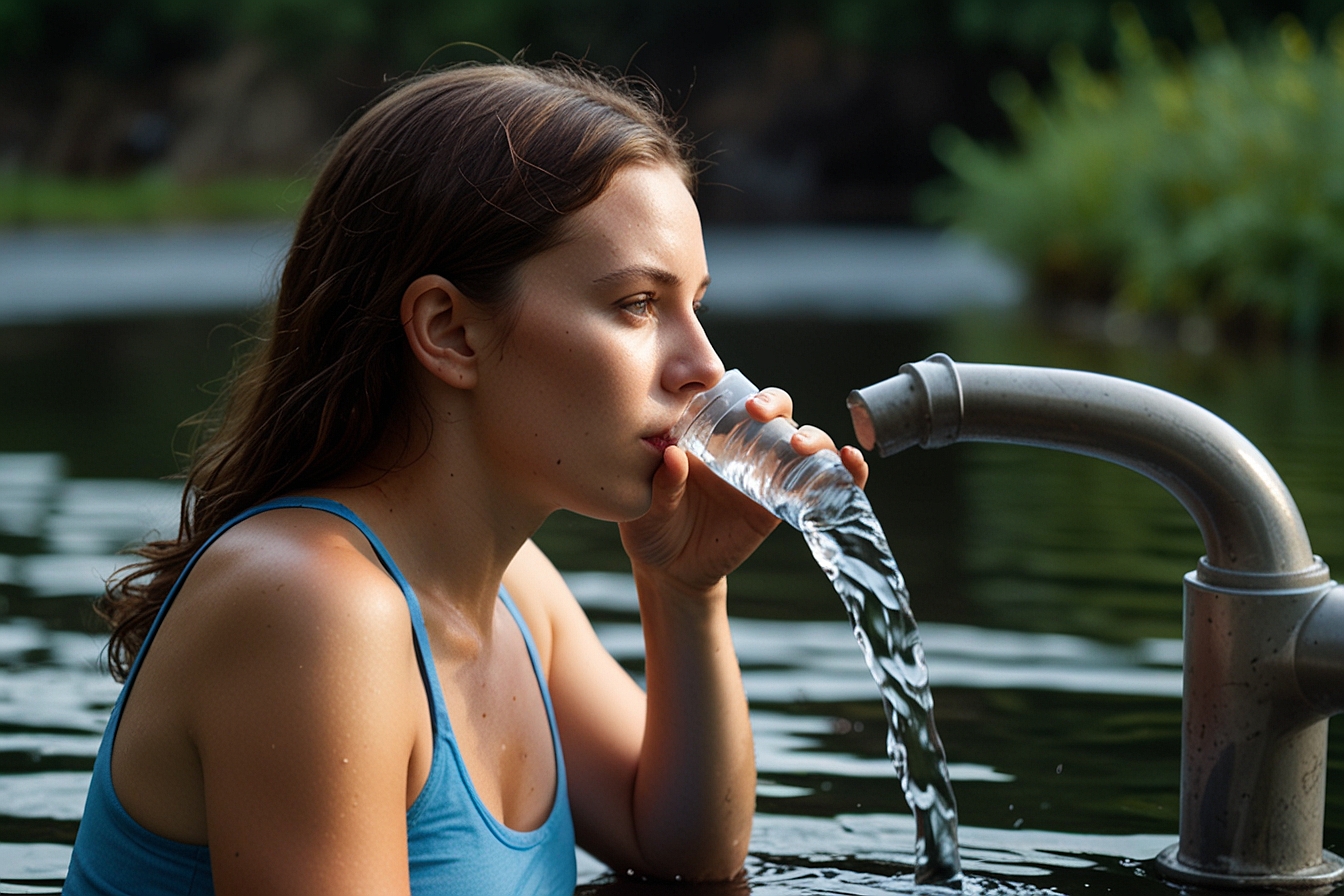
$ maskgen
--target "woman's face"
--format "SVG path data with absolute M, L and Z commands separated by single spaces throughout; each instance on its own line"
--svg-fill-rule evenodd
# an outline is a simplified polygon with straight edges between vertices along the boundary
M 709 280 L 698 210 L 676 171 L 669 166 L 631 165 L 618 172 L 604 194 L 569 219 L 566 241 L 524 262 L 517 273 L 518 311 L 501 343 L 482 354 L 476 393 L 484 454 L 497 468 L 503 488 L 521 490 L 520 497 L 541 499 L 546 509 L 564 508 L 603 519 L 633 519 L 646 511 L 651 499 L 651 479 L 660 464 L 667 433 L 693 395 L 716 383 L 724 371 L 696 316 Z

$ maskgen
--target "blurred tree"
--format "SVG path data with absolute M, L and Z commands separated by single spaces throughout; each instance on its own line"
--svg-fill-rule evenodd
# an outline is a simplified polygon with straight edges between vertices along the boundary
M 950 119 L 976 138 L 1007 139 L 1010 129 L 985 89 L 994 71 L 1011 67 L 1036 85 L 1049 79 L 1049 49 L 1067 40 L 1095 67 L 1113 63 L 1105 0 L 483 0 L 116 0 L 0 0 L 0 171 L 17 166 L 64 173 L 116 174 L 164 163 L 180 176 L 205 177 L 237 170 L 292 174 L 349 115 L 394 79 L 430 67 L 525 50 L 528 59 L 545 59 L 558 52 L 648 74 L 662 87 L 719 164 L 714 177 L 736 188 L 705 193 L 706 213 L 724 219 L 907 220 L 913 187 L 942 170 L 927 146 L 929 131 Z M 1221 7 L 1232 35 L 1259 33 L 1285 9 L 1317 33 L 1344 0 L 1223 0 Z M 1188 48 L 1196 39 L 1183 5 L 1163 0 L 1136 0 L 1140 14 L 1163 39 Z M 235 135 L 213 159 L 199 149 L 221 134 Z M 188 164 L 177 149 L 184 140 L 193 146 Z M 293 139 L 272 139 L 287 128 Z M 295 96 L 307 96 L 302 115 Z M 159 153 L 135 148 L 163 145 Z
M 236 0 L 228 5 L 201 0 L 123 0 L 113 4 L 84 0 L 0 0 L 0 71 L 36 63 L 58 67 L 75 64 L 120 76 L 149 73 L 160 66 L 219 53 L 231 40 L 263 40 L 287 64 L 303 66 L 361 57 L 398 70 L 417 68 L 452 41 L 472 41 L 508 54 L 525 46 L 544 56 L 556 51 L 614 62 L 631 58 L 641 47 L 658 55 L 693 60 L 698 54 L 748 51 L 774 31 L 800 27 L 816 31 L 831 45 L 889 57 L 925 47 L 966 57 L 994 51 L 1041 60 L 1059 42 L 1075 43 L 1091 58 L 1109 56 L 1109 0 L 742 0 L 733 4 L 694 0 L 647 2 L 636 0 Z M 1218 6 L 1234 39 L 1257 34 L 1280 13 L 1290 12 L 1310 30 L 1320 30 L 1341 7 L 1339 0 L 1223 0 Z M 1184 5 L 1162 0 L 1140 0 L 1134 5 L 1153 31 L 1184 47 L 1196 37 Z
M 229 36 L 223 16 L 224 5 L 199 0 L 123 0 L 114 4 L 92 0 L 0 0 L 0 71 L 10 77 L 38 65 L 54 74 L 71 67 L 95 70 L 118 78 L 151 77 L 166 67 L 219 52 Z

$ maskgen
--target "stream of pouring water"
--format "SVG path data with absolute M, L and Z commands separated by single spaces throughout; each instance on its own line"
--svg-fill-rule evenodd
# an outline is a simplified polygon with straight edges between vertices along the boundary
M 725 413 L 711 404 L 707 412 L 694 418 L 679 436 L 679 445 L 705 462 L 719 476 L 802 532 L 815 558 L 843 601 L 869 670 L 878 685 L 888 723 L 887 749 L 917 823 L 915 882 L 960 887 L 961 878 L 955 802 L 946 766 L 944 749 L 936 731 L 926 663 L 905 584 L 869 502 L 832 451 L 801 457 L 788 446 L 793 427 L 781 419 L 764 425 L 751 419 L 740 405 Z
M 830 580 L 845 607 L 868 668 L 878 686 L 888 724 L 887 750 L 916 820 L 916 883 L 957 884 L 961 877 L 955 801 L 947 769 L 944 749 L 935 727 L 927 667 L 904 580 L 895 563 L 882 530 L 864 493 L 852 485 L 841 501 L 831 502 L 819 513 L 816 505 L 805 510 L 799 527 L 817 563 Z

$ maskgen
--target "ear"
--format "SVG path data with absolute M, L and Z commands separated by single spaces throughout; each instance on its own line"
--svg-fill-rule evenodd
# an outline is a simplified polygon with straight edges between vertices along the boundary
M 425 275 L 412 282 L 403 294 L 400 311 L 403 328 L 412 352 L 423 367 L 436 378 L 450 386 L 460 389 L 472 389 L 476 383 L 477 357 L 472 343 L 475 330 L 470 316 L 471 302 L 449 280 L 437 275 Z

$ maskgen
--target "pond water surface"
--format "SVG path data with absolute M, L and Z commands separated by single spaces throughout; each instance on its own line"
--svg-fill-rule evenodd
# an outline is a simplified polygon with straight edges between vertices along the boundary
M 909 583 L 926 648 L 938 719 L 958 797 L 968 890 L 986 893 L 1161 893 L 1168 887 L 1150 874 L 1151 858 L 1176 837 L 1181 678 L 1180 580 L 1202 552 L 1197 530 L 1173 498 L 1137 474 L 1097 461 L 1033 449 L 966 445 L 873 461 L 870 496 Z M 98 667 L 104 642 L 88 602 L 127 544 L 174 525 L 178 486 L 159 478 L 174 470 L 175 424 L 209 403 L 209 384 L 225 371 L 237 331 L 214 318 L 190 317 L 0 328 L 0 821 L 0 893 L 52 893 L 60 888 L 101 731 L 118 688 Z M 581 891 L 794 894 L 912 893 L 914 826 L 885 753 L 881 706 L 838 601 L 795 532 L 780 529 L 730 581 L 730 609 L 751 708 L 759 771 L 758 810 L 746 880 L 730 885 L 677 887 L 613 878 L 594 860 L 581 858 Z M 1336 360 L 1276 353 L 1191 356 L 1161 345 L 1123 349 L 1047 335 L 1015 316 L 964 315 L 934 322 L 714 319 L 707 326 L 727 365 L 794 393 L 798 416 L 851 441 L 843 399 L 850 390 L 895 373 L 899 364 L 941 350 L 960 360 L 1043 364 L 1096 370 L 1150 382 L 1206 405 L 1245 432 L 1275 464 L 1299 503 L 1317 553 L 1344 570 L 1344 366 Z M 548 521 L 536 538 L 561 567 L 612 653 L 637 676 L 643 668 L 634 588 L 613 526 L 565 514 Z M 1328 788 L 1326 845 L 1344 852 L 1344 784 Z M 1332 736 L 1330 774 L 1339 779 L 1344 743 Z

